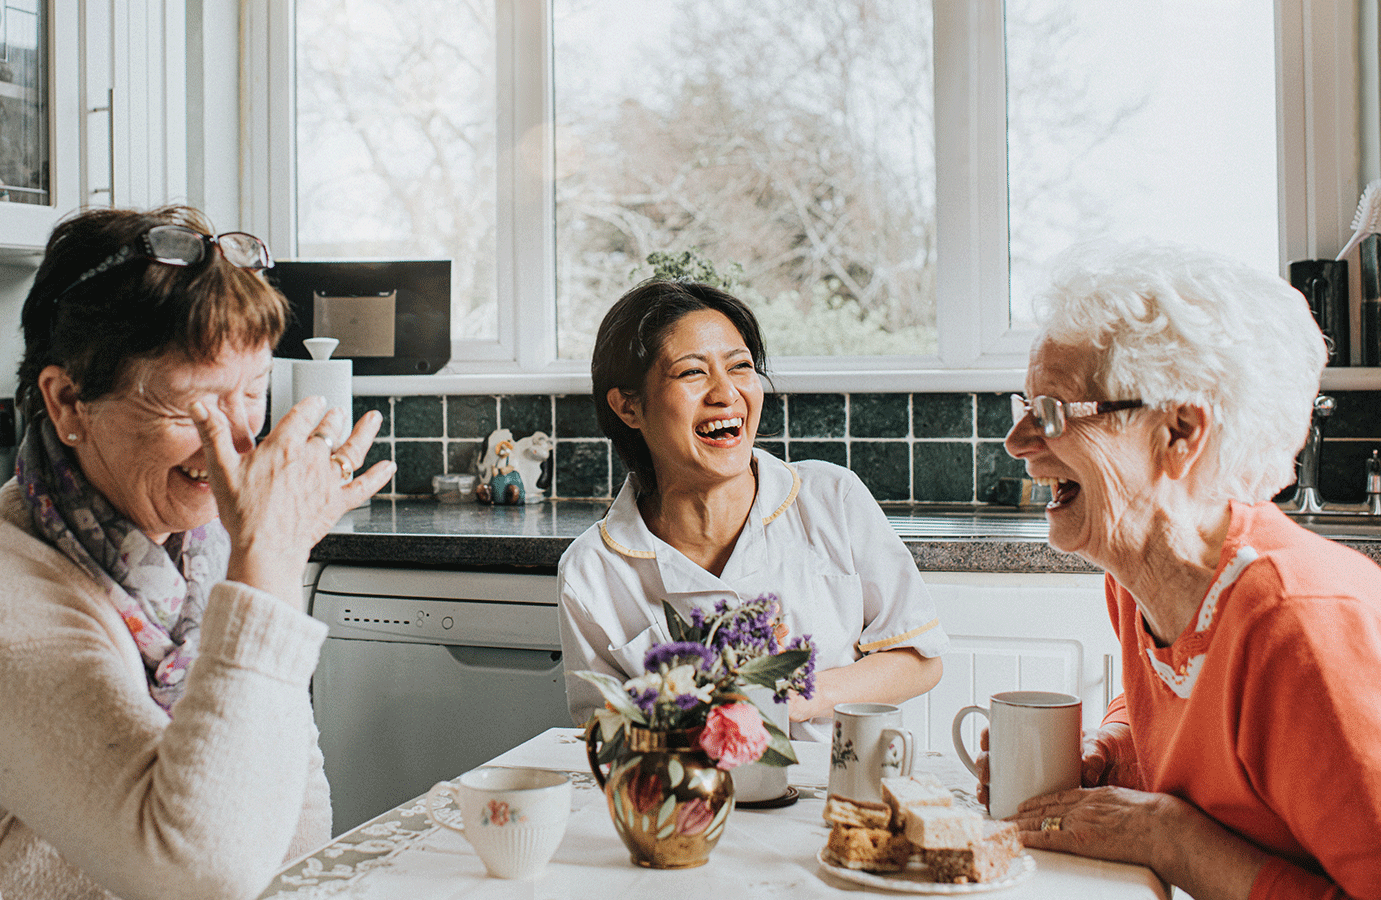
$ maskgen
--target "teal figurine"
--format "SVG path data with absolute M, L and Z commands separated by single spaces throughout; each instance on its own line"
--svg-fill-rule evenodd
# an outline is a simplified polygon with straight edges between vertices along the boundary
M 523 505 L 525 496 L 522 477 L 515 468 L 508 467 L 508 471 L 495 473 L 487 484 L 479 484 L 476 489 L 476 498 L 482 502 L 497 505 Z
M 496 505 L 516 505 L 524 503 L 525 493 L 522 475 L 513 463 L 512 456 L 515 445 L 510 432 L 506 429 L 499 429 L 490 435 L 483 455 L 486 465 L 481 465 L 480 482 L 475 489 L 475 495 L 478 502 Z

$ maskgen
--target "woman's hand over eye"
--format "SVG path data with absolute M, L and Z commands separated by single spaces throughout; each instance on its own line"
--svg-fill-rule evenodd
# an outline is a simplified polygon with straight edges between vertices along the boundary
M 228 578 L 272 592 L 301 607 L 301 576 L 311 549 L 346 511 L 359 505 L 388 483 L 395 469 L 393 462 L 381 461 L 357 476 L 346 478 L 362 462 L 380 426 L 382 417 L 372 410 L 360 419 L 343 445 L 333 446 L 344 416 L 335 408 L 323 413 L 324 400 L 310 397 L 293 407 L 261 443 L 242 455 L 235 448 L 229 421 L 214 405 L 195 402 L 189 412 L 200 434 L 207 459 L 210 484 L 232 545 Z

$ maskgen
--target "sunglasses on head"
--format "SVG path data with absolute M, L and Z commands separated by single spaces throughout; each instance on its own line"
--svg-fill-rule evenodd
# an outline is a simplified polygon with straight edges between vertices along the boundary
M 183 225 L 155 225 L 130 244 L 123 247 L 80 276 L 54 298 L 54 302 L 85 282 L 113 268 L 135 259 L 144 258 L 160 264 L 181 267 L 193 266 L 203 261 L 217 247 L 224 259 L 236 268 L 257 271 L 273 267 L 273 259 L 267 247 L 259 238 L 244 232 L 230 232 L 217 235 L 206 235 Z
M 1144 405 L 1142 400 L 1090 401 L 1079 401 L 1065 402 L 1042 394 L 1028 400 L 1022 394 L 1012 394 L 1010 398 L 1013 426 L 1020 424 L 1029 413 L 1047 438 L 1061 437 L 1068 419 L 1093 416 L 1122 410 L 1138 408 Z

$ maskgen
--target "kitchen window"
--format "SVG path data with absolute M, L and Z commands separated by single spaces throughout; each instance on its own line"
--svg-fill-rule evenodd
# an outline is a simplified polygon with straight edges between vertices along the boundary
M 1040 261 L 1076 240 L 1144 235 L 1208 246 L 1268 269 L 1341 246 L 1358 192 L 1356 115 L 1356 80 L 1354 16 L 1334 5 L 1292 0 L 935 0 L 763 0 L 747 5 L 708 0 L 300 0 L 266 0 L 295 36 L 290 49 L 265 41 L 269 71 L 292 71 L 290 91 L 268 87 L 266 105 L 294 131 L 269 168 L 294 199 L 264 214 L 276 252 L 301 258 L 440 257 L 453 259 L 453 354 L 443 391 L 572 391 L 588 389 L 588 350 L 603 310 L 647 270 L 646 253 L 694 248 L 721 268 L 741 266 L 740 288 L 763 318 L 779 389 L 1008 389 L 1020 386 Z

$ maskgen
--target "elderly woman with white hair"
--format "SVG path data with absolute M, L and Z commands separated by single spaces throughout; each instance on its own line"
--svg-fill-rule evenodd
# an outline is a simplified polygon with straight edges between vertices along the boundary
M 1031 799 L 1015 815 L 1028 846 L 1143 864 L 1199 900 L 1219 898 L 1381 897 L 1381 569 L 1359 553 L 1300 528 L 1269 501 L 1293 480 L 1293 461 L 1305 438 L 1325 356 L 1324 342 L 1302 297 L 1281 280 L 1221 258 L 1177 247 L 1138 244 L 1069 254 L 1048 295 L 1006 447 L 1054 497 L 1046 508 L 1050 544 L 1105 568 L 1108 609 L 1123 651 L 1123 690 L 1098 731 L 1085 735 L 1083 788 Z

